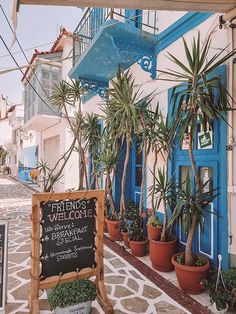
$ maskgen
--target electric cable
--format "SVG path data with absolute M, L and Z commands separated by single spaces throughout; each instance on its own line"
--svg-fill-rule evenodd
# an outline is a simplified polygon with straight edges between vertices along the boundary
M 62 116 L 52 109 L 41 96 L 37 91 L 33 85 L 31 83 L 27 77 L 25 77 L 28 83 L 31 87 L 33 90 L 44 104 L 54 113 L 58 116 L 60 116 L 60 117 Z M 20 72 L 21 72 L 23 76 L 24 74 L 24 73 L 20 67 L 18 63 L 12 54 L 10 50 L 2 36 L 0 34 L 0 39 L 1 39 L 5 47 L 9 53 L 11 57 L 15 63 L 19 68 Z
M 6 14 L 1 4 L 0 5 L 1 9 L 4 16 L 13 34 L 14 34 L 14 31 Z M 16 41 L 20 48 L 27 62 L 30 63 L 29 60 L 26 55 L 16 35 L 15 37 Z M 42 84 L 38 78 L 35 72 L 33 70 L 32 72 L 39 84 L 43 91 L 46 96 L 47 96 L 47 94 Z M 28 79 L 27 81 L 29 82 Z M 24 77 L 24 74 L 23 75 Z

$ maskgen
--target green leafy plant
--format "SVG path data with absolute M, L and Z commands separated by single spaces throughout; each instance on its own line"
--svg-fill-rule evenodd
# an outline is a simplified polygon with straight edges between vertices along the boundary
M 206 261 L 200 257 L 196 256 L 195 262 L 194 265 L 195 266 L 199 267 L 205 265 Z M 177 254 L 176 260 L 178 263 L 184 265 L 185 263 L 185 258 L 184 254 L 179 254 L 178 256 Z
M 159 220 L 156 216 L 152 215 L 154 216 L 152 216 L 149 218 L 147 223 L 152 226 L 154 227 L 161 228 L 162 226 L 161 222 Z
M 106 126 L 108 125 L 114 141 L 119 140 L 120 144 L 125 144 L 126 146 L 125 157 L 122 176 L 121 188 L 120 211 L 122 215 L 125 211 L 125 193 L 127 170 L 130 154 L 130 149 L 134 138 L 140 131 L 143 127 L 142 121 L 142 117 L 148 105 L 151 101 L 151 95 L 142 96 L 142 93 L 140 89 L 135 83 L 135 81 L 132 75 L 129 71 L 123 73 L 119 70 L 115 79 L 111 81 L 111 87 L 108 92 L 109 97 L 108 98 L 102 109 L 105 115 Z
M 155 207 L 158 208 L 162 202 L 164 209 L 164 219 L 160 242 L 161 241 L 164 242 L 171 240 L 171 230 L 172 224 L 168 224 L 168 209 L 169 207 L 172 211 L 175 204 L 176 199 L 175 192 L 176 191 L 175 184 L 173 178 L 168 179 L 166 172 L 169 168 L 163 169 L 158 168 L 156 176 L 153 172 L 154 181 L 154 185 L 150 187 L 151 193 L 153 193 L 156 197 L 156 202 Z
M 132 241 L 142 241 L 146 239 L 146 238 L 144 234 L 142 227 L 141 229 L 140 216 L 139 218 L 133 221 L 131 226 L 130 227 L 128 231 L 129 235 L 129 239 Z
M 216 271 L 212 272 L 209 279 L 207 280 L 203 280 L 202 285 L 208 289 L 209 294 L 211 303 L 215 303 L 216 305 L 217 310 L 222 310 L 227 308 L 232 310 L 235 309 L 236 299 L 236 269 L 229 269 L 229 270 L 222 273 L 222 278 L 217 285 L 217 275 Z
M 79 280 L 75 280 L 75 281 L 63 284 L 60 284 L 50 290 L 49 289 L 48 298 L 49 303 L 52 308 L 60 307 L 62 308 L 80 303 L 94 300 L 96 297 L 96 286 L 89 280 L 85 279 L 81 279 Z
M 209 211 L 208 206 L 214 199 L 218 194 L 214 193 L 217 192 L 214 190 L 210 192 L 204 192 L 204 188 L 209 185 L 209 180 L 204 183 L 200 188 L 192 184 L 191 179 L 189 172 L 187 172 L 186 179 L 183 183 L 176 186 L 176 205 L 174 209 L 171 217 L 169 223 L 171 225 L 178 219 L 180 218 L 183 230 L 188 236 L 193 234 L 188 232 L 192 229 L 193 223 L 196 225 L 200 224 L 200 227 L 203 228 L 204 218 L 205 211 Z M 190 265 L 195 265 L 196 258 L 192 253 L 191 255 L 192 259 Z M 185 265 L 187 265 L 186 260 L 188 256 L 185 254 L 184 259 Z M 192 243 L 192 240 L 188 243 Z M 189 249 L 192 250 L 192 248 Z

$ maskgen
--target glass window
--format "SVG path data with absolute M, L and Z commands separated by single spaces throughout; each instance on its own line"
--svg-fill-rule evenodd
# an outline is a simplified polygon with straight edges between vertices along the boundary
M 142 167 L 135 167 L 135 186 L 140 187 L 141 187 L 142 179 Z
M 200 178 L 203 185 L 205 184 L 204 189 L 203 187 L 203 192 L 210 192 L 211 195 L 213 192 L 213 168 L 211 167 L 200 167 Z

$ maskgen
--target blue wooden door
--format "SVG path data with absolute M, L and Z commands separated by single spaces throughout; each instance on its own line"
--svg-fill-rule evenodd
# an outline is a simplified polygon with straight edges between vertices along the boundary
M 211 190 L 218 188 L 219 195 L 209 206 L 205 212 L 203 229 L 197 228 L 195 235 L 193 248 L 195 252 L 199 252 L 207 257 L 217 266 L 217 257 L 219 253 L 223 256 L 223 267 L 227 269 L 228 261 L 228 233 L 227 210 L 227 174 L 226 152 L 227 130 L 226 123 L 221 121 L 213 121 L 205 134 L 199 120 L 196 131 L 194 135 L 194 155 L 198 172 L 203 183 L 210 179 L 209 185 L 204 188 Z M 185 132 L 183 143 L 176 143 L 175 149 L 171 163 L 171 172 L 175 177 L 178 182 L 184 182 L 186 175 L 188 171 L 192 174 L 188 151 L 189 129 L 187 128 Z M 177 224 L 177 231 L 180 241 L 183 246 L 186 244 L 186 236 L 183 231 L 180 221 Z M 226 79 L 226 69 L 224 65 L 216 70 L 214 74 Z M 170 100 L 171 90 L 169 90 L 169 104 Z

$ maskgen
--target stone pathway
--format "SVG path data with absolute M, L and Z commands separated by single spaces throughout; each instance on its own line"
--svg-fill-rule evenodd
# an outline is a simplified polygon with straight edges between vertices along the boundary
M 0 177 L 0 195 L 1 199 L 0 206 L 0 219 L 9 221 L 8 269 L 8 303 L 6 307 L 6 313 L 17 314 L 29 313 L 28 306 L 29 282 L 30 256 L 30 225 L 29 216 L 31 208 L 30 192 L 19 184 Z M 108 296 L 114 307 L 114 313 L 125 313 L 129 314 L 133 313 L 162 314 L 166 313 L 175 314 L 184 314 L 190 313 L 171 298 L 143 275 L 122 257 L 106 246 L 105 247 L 105 256 L 104 260 L 105 268 L 105 280 Z M 45 292 L 40 295 L 40 313 L 45 314 L 52 313 L 49 308 L 46 298 Z M 99 314 L 103 312 L 97 301 L 93 301 L 91 313 L 95 313 Z

